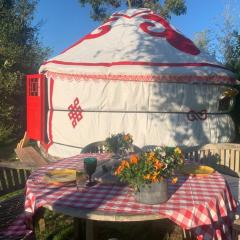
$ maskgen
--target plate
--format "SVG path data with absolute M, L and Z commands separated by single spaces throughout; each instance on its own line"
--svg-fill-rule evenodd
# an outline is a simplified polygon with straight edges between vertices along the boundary
M 180 173 L 192 176 L 200 177 L 204 177 L 209 175 L 215 172 L 215 170 L 214 169 L 210 167 L 205 165 L 200 165 L 188 164 L 184 166 L 180 171 Z
M 46 181 L 49 183 L 59 185 L 68 183 L 76 181 L 76 170 L 72 169 L 55 169 L 50 171 L 49 171 L 45 174 L 44 179 Z

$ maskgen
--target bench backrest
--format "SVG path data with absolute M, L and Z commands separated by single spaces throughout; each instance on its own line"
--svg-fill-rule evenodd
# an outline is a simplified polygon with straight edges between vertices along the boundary
M 224 143 L 221 143 L 217 144 L 209 144 L 199 147 L 186 148 L 185 151 L 185 157 L 193 161 L 201 164 L 205 164 L 211 166 L 215 169 L 225 174 L 231 175 L 234 176 L 240 176 L 240 144 Z
M 106 146 L 106 142 L 104 141 L 97 141 L 99 142 L 94 142 L 89 144 L 82 149 L 81 152 L 82 153 L 102 153 L 107 152 Z
M 26 181 L 31 172 L 30 170 L 21 169 L 17 169 L 4 167 L 0 167 L 0 196 L 8 193 L 13 192 L 20 189 L 24 188 Z

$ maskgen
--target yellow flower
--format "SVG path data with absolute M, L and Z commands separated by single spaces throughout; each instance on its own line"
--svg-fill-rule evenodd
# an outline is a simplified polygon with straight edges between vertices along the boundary
M 151 181 L 154 183 L 158 182 L 158 175 L 159 173 L 158 172 L 154 172 L 152 176 L 151 177 Z
M 149 152 L 147 158 L 148 161 L 152 161 L 156 158 L 156 154 L 153 152 Z
M 139 159 L 138 155 L 134 154 L 135 155 L 131 155 L 130 158 L 130 163 L 133 164 L 137 164 L 139 160 Z
M 152 175 L 148 174 L 144 176 L 144 179 L 148 180 L 152 177 L 150 176 Z
M 178 177 L 174 177 L 172 180 L 172 183 L 175 184 L 177 183 L 178 179 Z
M 182 150 L 178 147 L 177 146 L 174 150 L 174 152 L 178 154 L 182 154 Z

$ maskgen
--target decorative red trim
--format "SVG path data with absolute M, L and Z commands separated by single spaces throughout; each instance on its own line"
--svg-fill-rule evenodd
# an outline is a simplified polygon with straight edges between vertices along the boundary
M 42 124 L 41 135 L 40 143 L 45 143 L 45 139 L 46 123 L 46 117 L 45 106 L 46 94 L 45 96 L 46 92 L 45 90 L 46 84 L 46 80 L 44 75 L 42 73 L 42 76 L 40 80 L 41 82 L 40 86 L 41 88 L 40 92 L 41 102 L 41 120 Z
M 124 17 L 130 19 L 138 15 L 145 13 L 149 13 L 152 11 L 150 10 L 144 10 L 139 12 L 138 12 L 130 16 L 127 15 L 122 13 L 116 13 L 111 16 Z
M 200 51 L 191 40 L 187 38 L 173 29 L 169 23 L 163 18 L 157 15 L 153 14 L 150 14 L 142 16 L 143 19 L 154 21 L 155 23 L 154 23 L 150 22 L 145 22 L 140 24 L 140 28 L 146 33 L 152 36 L 157 37 L 165 38 L 167 42 L 175 48 L 185 53 L 193 55 L 197 55 L 201 52 Z M 150 30 L 149 28 L 154 27 L 156 23 L 159 23 L 166 29 L 164 31 L 160 32 L 155 32 Z
M 54 81 L 52 77 L 50 80 L 50 97 L 49 102 L 50 104 L 49 108 L 50 112 L 49 119 L 48 127 L 49 135 L 49 142 L 46 146 L 46 148 L 47 152 L 49 148 L 53 143 L 52 127 L 53 111 L 53 104 L 52 99 L 53 95 Z
M 126 65 L 145 66 L 165 67 L 212 67 L 230 70 L 225 67 L 220 65 L 205 62 L 195 63 L 168 63 L 148 62 L 143 62 L 129 61 L 109 62 L 98 63 L 80 62 L 68 62 L 56 60 L 51 60 L 43 63 L 42 65 L 45 65 L 49 63 L 65 65 L 82 66 L 99 66 L 108 67 Z
M 108 74 L 110 75 L 92 74 L 68 74 L 51 72 L 47 72 L 47 77 L 50 78 L 55 78 L 59 77 L 60 79 L 65 80 L 66 79 L 71 81 L 86 80 L 109 80 L 128 81 L 132 81 L 153 82 L 161 82 L 194 83 L 198 83 L 217 84 L 221 83 L 230 84 L 234 84 L 236 80 L 235 78 L 227 76 L 217 76 L 219 75 L 211 76 L 204 76 L 182 75 L 163 75 L 159 76 L 155 75 L 114 75 Z

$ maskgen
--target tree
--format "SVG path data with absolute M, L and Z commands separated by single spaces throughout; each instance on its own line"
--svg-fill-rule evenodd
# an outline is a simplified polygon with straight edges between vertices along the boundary
M 185 4 L 185 0 L 166 0 L 162 1 L 156 0 L 124 0 L 126 1 L 118 0 L 79 0 L 79 1 L 83 7 L 87 4 L 91 5 L 92 9 L 91 16 L 95 21 L 104 21 L 110 14 L 113 10 L 119 7 L 123 4 L 127 4 L 130 9 L 131 7 L 138 8 L 149 8 L 153 10 L 157 13 L 166 18 L 166 19 L 170 19 L 172 14 L 179 16 L 180 15 L 185 14 L 187 9 Z
M 238 79 L 240 80 L 240 35 L 236 30 L 232 32 L 232 37 L 230 42 L 224 54 L 225 65 L 234 72 L 236 73 Z
M 212 41 L 210 36 L 210 32 L 209 30 L 205 30 L 200 32 L 195 33 L 194 39 L 194 43 L 195 43 L 197 47 L 206 52 L 214 57 L 215 57 L 215 50 L 213 46 L 212 45 Z
M 237 79 L 240 80 L 240 37 L 239 32 L 235 29 L 239 29 L 239 25 L 234 17 L 236 16 L 233 11 L 236 6 L 233 1 L 229 1 L 225 7 L 223 17 L 223 24 L 221 24 L 216 34 L 217 38 L 216 49 L 217 55 L 219 56 L 219 60 L 228 68 L 235 73 Z M 236 100 L 234 108 L 231 114 L 234 120 L 237 127 L 237 131 L 236 133 L 237 137 L 236 139 L 239 143 L 240 139 L 240 86 L 236 84 L 235 88 L 237 88 L 239 92 L 235 100 Z
M 232 36 L 231 41 L 226 50 L 224 54 L 225 65 L 236 74 L 237 79 L 240 80 L 240 34 L 236 31 L 235 30 L 232 34 Z M 239 92 L 239 93 L 236 97 L 235 107 L 234 108 L 231 114 L 234 120 L 237 127 L 236 138 L 237 141 L 240 142 L 240 86 L 236 84 L 235 88 L 237 88 Z
M 33 15 L 37 2 L 34 0 L 0 0 L 0 142 L 2 142 L 10 137 L 12 138 L 23 132 L 25 128 L 24 126 L 25 122 L 25 75 L 37 71 L 40 64 L 47 56 L 49 49 L 42 47 L 38 40 L 37 34 L 38 30 L 38 26 L 32 26 Z

